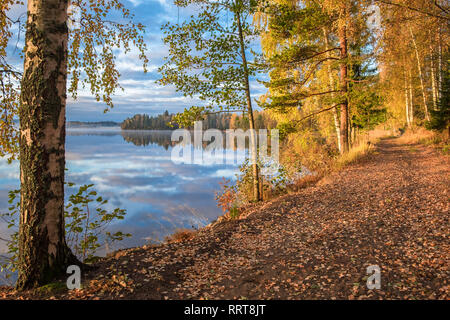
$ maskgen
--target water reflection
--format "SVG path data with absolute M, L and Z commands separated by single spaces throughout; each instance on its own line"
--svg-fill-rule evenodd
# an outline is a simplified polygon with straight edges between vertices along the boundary
M 66 154 L 68 173 L 66 180 L 79 184 L 95 183 L 95 189 L 103 196 L 108 199 L 110 208 L 121 207 L 128 211 L 127 217 L 123 221 L 112 226 L 112 231 L 117 230 L 132 233 L 133 237 L 123 242 L 120 247 L 140 246 L 151 240 L 160 240 L 178 228 L 201 227 L 215 219 L 222 212 L 216 207 L 215 194 L 220 188 L 219 182 L 225 177 L 233 179 L 237 170 L 237 165 L 245 158 L 245 150 L 236 152 L 239 154 L 237 164 L 176 164 L 171 161 L 171 150 L 175 143 L 171 142 L 171 131 L 122 131 L 118 128 L 110 129 L 69 129 L 67 133 Z M 0 163 L 0 209 L 5 210 L 8 206 L 7 202 L 8 190 L 19 188 L 19 170 L 17 161 L 9 166 L 3 159 Z M 0 222 L 0 234 L 7 235 L 5 225 Z M 76 190 L 67 188 L 66 195 Z M 5 252 L 5 247 L 0 245 L 0 253 Z
M 124 140 L 137 146 L 147 146 L 153 144 L 160 146 L 167 150 L 172 147 L 179 143 L 179 142 L 175 136 L 174 140 L 176 141 L 172 141 L 172 135 L 173 131 L 165 130 L 122 130 L 121 134 Z M 182 144 L 194 144 L 194 131 L 189 132 L 190 141 L 182 141 L 180 140 Z M 201 146 L 205 149 L 210 143 L 214 142 L 214 138 L 207 140 L 206 138 L 202 138 L 208 141 L 202 141 Z M 226 147 L 226 136 L 225 132 L 222 132 L 222 148 L 225 149 Z M 239 148 L 236 138 L 235 139 L 235 148 Z M 248 138 L 245 142 L 246 144 L 246 148 L 248 148 Z M 114 133 L 105 133 L 105 135 L 112 134 Z
M 151 144 L 155 144 L 162 147 L 167 150 L 172 147 L 177 143 L 171 141 L 171 137 L 172 131 L 142 131 L 122 130 L 121 134 L 124 140 L 137 146 L 147 146 Z

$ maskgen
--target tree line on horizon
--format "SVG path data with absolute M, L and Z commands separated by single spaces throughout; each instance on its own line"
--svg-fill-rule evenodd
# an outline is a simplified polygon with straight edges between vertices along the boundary
M 147 114 L 137 114 L 124 120 L 121 124 L 121 130 L 172 130 L 179 129 L 181 126 L 176 121 L 176 114 L 167 112 L 167 110 L 162 114 L 154 116 L 150 116 Z M 203 130 L 212 129 L 226 130 L 229 129 L 241 129 L 246 130 L 250 128 L 248 117 L 234 113 L 215 113 L 211 114 L 204 114 L 203 119 L 199 119 L 202 123 Z M 277 127 L 277 122 L 266 113 L 263 111 L 254 111 L 255 129 L 272 129 Z M 187 127 L 192 129 L 192 125 Z

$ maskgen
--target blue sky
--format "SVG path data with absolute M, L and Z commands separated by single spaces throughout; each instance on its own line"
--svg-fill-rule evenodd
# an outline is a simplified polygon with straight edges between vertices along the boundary
M 160 77 L 157 70 L 163 63 L 167 50 L 161 39 L 162 35 L 161 26 L 168 22 L 176 22 L 178 18 L 178 8 L 173 4 L 173 0 L 124 0 L 124 3 L 135 13 L 136 21 L 146 25 L 145 39 L 149 50 L 148 55 L 150 59 L 148 74 L 143 74 L 142 65 L 138 58 L 138 51 L 134 50 L 126 55 L 120 52 L 117 57 L 117 66 L 122 76 L 119 83 L 125 88 L 124 92 L 119 92 L 113 99 L 115 106 L 113 110 L 105 114 L 103 112 L 105 105 L 94 100 L 88 89 L 80 90 L 76 102 L 71 97 L 68 101 L 67 116 L 68 121 L 120 121 L 137 113 L 158 114 L 166 110 L 170 112 L 178 112 L 192 105 L 201 103 L 193 99 L 184 98 L 182 94 L 176 92 L 172 86 L 159 86 L 154 81 Z M 265 93 L 265 87 L 252 80 L 253 97 Z M 186 16 L 192 14 L 187 9 L 179 8 L 180 21 Z M 25 12 L 25 7 L 17 7 L 13 9 L 12 15 L 17 16 Z M 22 70 L 22 61 L 15 57 L 13 63 Z M 19 49 L 23 46 L 23 38 L 18 44 Z M 16 41 L 11 41 L 14 45 Z

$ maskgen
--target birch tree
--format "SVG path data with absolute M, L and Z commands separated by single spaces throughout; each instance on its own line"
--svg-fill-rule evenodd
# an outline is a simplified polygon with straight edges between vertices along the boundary
M 67 91 L 75 97 L 80 81 L 89 87 L 97 100 L 106 102 L 107 108 L 114 106 L 111 97 L 120 86 L 118 80 L 120 75 L 115 64 L 113 48 L 123 47 L 127 53 L 134 40 L 145 68 L 147 61 L 142 33 L 144 26 L 134 23 L 132 15 L 118 0 L 80 0 L 76 1 L 62 0 L 28 0 L 23 71 L 20 84 L 16 89 L 16 97 L 6 100 L 3 94 L 1 104 L 4 109 L 19 103 L 18 112 L 12 116 L 19 116 L 20 128 L 18 132 L 21 192 L 21 207 L 19 234 L 19 271 L 17 285 L 17 289 L 28 289 L 48 283 L 63 273 L 68 265 L 79 263 L 68 247 L 65 239 L 64 216 L 65 127 Z M 1 0 L 0 4 L 2 17 L 8 17 L 8 8 L 21 1 Z M 0 19 L 2 35 L 11 37 L 9 18 Z M 7 61 L 6 47 L 8 41 L 2 38 L 0 54 L 1 61 Z M 116 23 L 108 19 L 113 12 L 119 13 L 125 22 Z M 70 88 L 66 87 L 69 70 L 71 74 Z M 78 22 L 69 32 L 68 22 Z M 9 145 L 14 145 L 14 140 L 10 139 Z
M 340 106 L 340 114 L 341 118 L 340 123 L 340 134 L 342 153 L 345 153 L 349 151 L 349 121 L 348 88 L 348 68 L 347 64 L 348 54 L 348 42 L 347 25 L 349 17 L 349 8 L 348 1 L 342 1 L 339 9 L 338 32 L 340 52 L 340 82 L 342 98 L 342 102 Z
M 190 19 L 179 24 L 166 24 L 163 28 L 165 35 L 164 41 L 169 47 L 169 54 L 164 65 L 160 69 L 162 77 L 158 82 L 164 85 L 172 85 L 186 96 L 197 97 L 206 103 L 202 105 L 193 106 L 177 116 L 175 121 L 185 126 L 191 125 L 194 121 L 202 119 L 205 114 L 213 112 L 244 112 L 248 116 L 250 128 L 250 144 L 252 171 L 253 199 L 258 202 L 261 198 L 255 127 L 250 80 L 262 69 L 251 49 L 251 41 L 255 40 L 258 33 L 257 29 L 253 27 L 250 20 L 251 16 L 256 9 L 256 2 L 249 0 L 222 0 L 218 1 L 198 0 L 180 0 L 175 2 L 180 7 L 192 6 L 198 9 L 198 14 Z

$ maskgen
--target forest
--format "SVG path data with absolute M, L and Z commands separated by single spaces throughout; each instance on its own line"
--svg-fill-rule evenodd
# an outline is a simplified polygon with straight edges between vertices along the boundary
M 138 114 L 124 120 L 121 124 L 121 128 L 124 130 L 174 130 L 180 127 L 174 119 L 176 115 L 174 114 L 169 114 L 167 110 L 163 114 L 156 116 L 150 116 L 146 114 Z M 219 114 L 215 113 L 213 114 L 206 114 L 201 120 L 203 129 L 217 129 L 221 130 L 232 129 L 236 129 L 240 128 L 245 130 L 249 129 L 249 119 L 244 115 L 240 115 L 233 113 L 223 113 Z M 255 129 L 265 129 L 276 128 L 277 124 L 276 121 L 262 111 L 254 111 L 255 121 Z
M 450 112 L 450 50 L 449 41 L 450 3 L 445 0 L 174 0 L 166 5 L 178 9 L 178 18 L 166 20 L 159 26 L 165 50 L 160 66 L 152 66 L 152 37 L 146 37 L 147 30 L 156 27 L 137 18 L 139 1 L 111 0 L 0 0 L 0 155 L 6 164 L 17 164 L 20 189 L 2 193 L 7 205 L 0 213 L 5 228 L 1 228 L 0 272 L 16 277 L 12 286 L 0 287 L 0 299 L 156 299 L 160 300 L 249 299 L 259 300 L 286 299 L 449 299 L 448 277 L 449 242 L 448 199 Z M 93 98 L 95 108 L 104 109 L 105 117 L 121 107 L 122 99 L 140 100 L 124 89 L 118 57 L 124 55 L 139 66 L 141 74 L 158 74 L 153 84 L 187 104 L 182 112 L 164 111 L 127 114 L 121 124 L 121 130 L 155 130 L 192 129 L 195 121 L 203 121 L 203 129 L 245 129 L 249 134 L 249 156 L 239 167 L 236 179 L 225 180 L 215 198 L 224 214 L 200 229 L 179 229 L 162 243 L 116 251 L 105 257 L 96 256 L 97 250 L 132 236 L 126 231 L 111 232 L 107 227 L 126 218 L 126 208 L 116 208 L 113 194 L 110 202 L 91 184 L 82 185 L 77 192 L 67 193 L 77 185 L 67 180 L 67 163 L 75 159 L 66 149 L 69 102 L 81 103 L 86 92 Z M 256 131 L 261 129 L 276 130 L 280 141 L 277 172 L 265 173 L 274 163 L 260 156 Z M 146 146 L 153 140 L 131 133 L 122 137 L 136 146 Z M 69 287 L 68 268 L 83 273 L 83 285 L 75 278 L 75 290 Z M 381 271 L 381 278 L 370 284 L 369 270 Z M 158 136 L 155 141 L 168 150 L 174 146 Z M 177 175 L 176 168 L 168 176 Z

